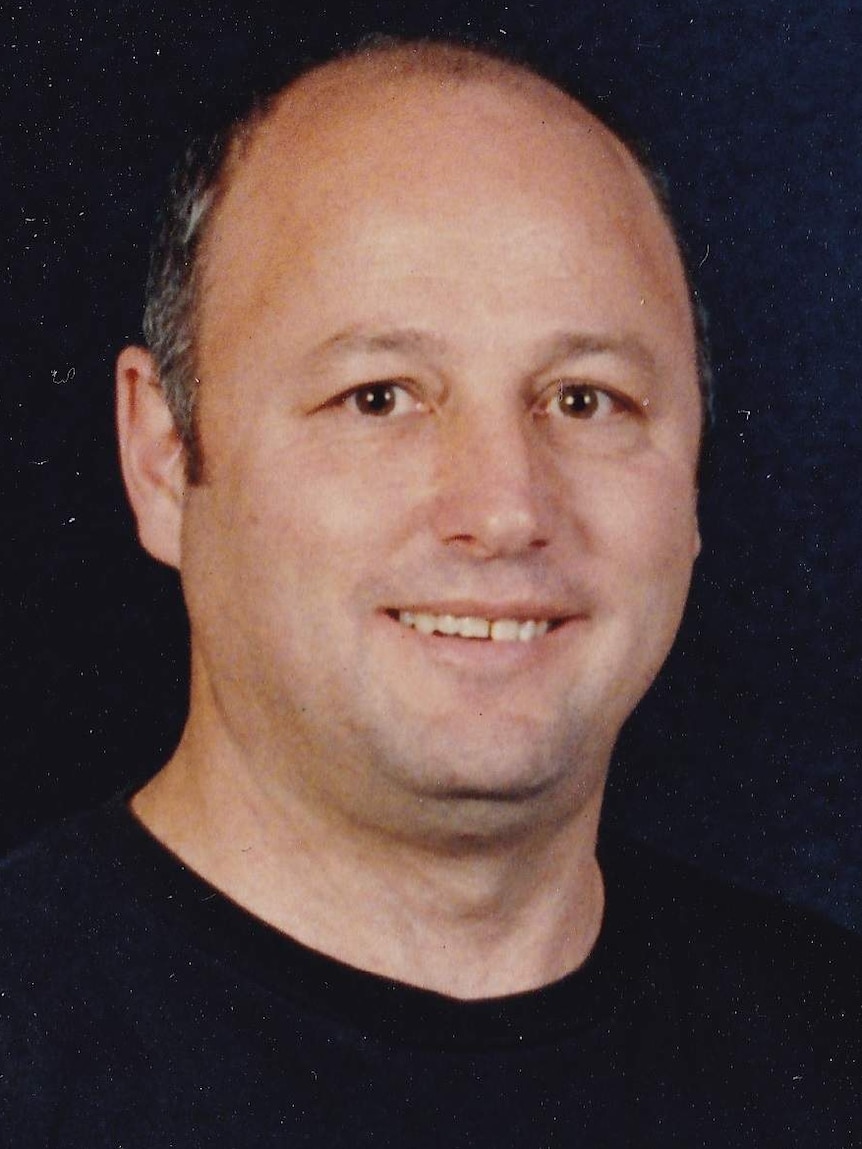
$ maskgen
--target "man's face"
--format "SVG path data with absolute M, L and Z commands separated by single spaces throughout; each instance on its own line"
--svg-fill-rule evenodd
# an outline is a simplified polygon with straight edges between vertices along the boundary
M 558 811 L 598 795 L 615 735 L 666 656 L 679 622 L 697 546 L 694 481 L 700 421 L 692 325 L 677 253 L 641 176 L 607 132 L 556 94 L 419 78 L 365 83 L 360 75 L 312 77 L 268 119 L 236 162 L 205 250 L 203 300 L 199 329 L 200 425 L 206 480 L 185 497 L 181 568 L 192 623 L 195 702 L 266 775 L 296 785 L 350 817 L 398 825 L 413 810 L 474 830 L 536 802 Z

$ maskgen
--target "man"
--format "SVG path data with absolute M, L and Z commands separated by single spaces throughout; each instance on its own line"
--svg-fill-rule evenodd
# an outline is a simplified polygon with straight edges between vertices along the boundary
M 171 762 L 133 798 L 75 823 L 8 863 L 4 875 L 3 1106 L 13 1145 L 673 1145 L 855 1144 L 859 943 L 786 910 L 714 888 L 628 847 L 596 846 L 603 783 L 618 730 L 653 679 L 674 640 L 699 544 L 695 489 L 704 407 L 696 322 L 678 246 L 654 187 L 628 148 L 578 103 L 529 71 L 461 47 L 412 43 L 371 48 L 311 70 L 250 112 L 180 185 L 155 263 L 146 322 L 150 349 L 126 348 L 118 362 L 118 422 L 123 470 L 144 547 L 180 572 L 192 627 L 192 692 L 187 728 Z

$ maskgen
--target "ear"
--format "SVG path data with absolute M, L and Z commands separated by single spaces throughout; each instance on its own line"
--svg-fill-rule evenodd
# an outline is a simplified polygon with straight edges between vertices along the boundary
M 186 486 L 184 448 L 161 388 L 158 372 L 152 357 L 144 348 L 131 346 L 124 349 L 118 358 L 116 370 L 117 397 L 116 412 L 121 467 L 129 500 L 136 519 L 140 542 L 155 559 L 179 569 L 181 552 L 181 530 Z

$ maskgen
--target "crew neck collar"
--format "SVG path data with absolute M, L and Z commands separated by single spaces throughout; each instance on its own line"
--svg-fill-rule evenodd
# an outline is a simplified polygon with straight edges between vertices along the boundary
M 495 998 L 465 1001 L 363 971 L 302 944 L 244 909 L 192 870 L 150 833 L 128 807 L 129 794 L 118 796 L 97 815 L 100 852 L 123 882 L 126 899 L 135 899 L 186 944 L 305 1009 L 352 1026 L 371 1037 L 430 1047 L 499 1047 L 545 1043 L 592 1028 L 612 1015 L 620 998 L 619 977 L 627 978 L 629 992 L 637 980 L 638 946 L 632 946 L 632 916 L 621 903 L 620 884 L 615 880 L 616 862 L 609 865 L 605 847 L 599 853 L 606 886 L 605 914 L 598 939 L 584 965 L 561 979 L 538 989 Z M 625 946 L 619 930 L 625 917 Z

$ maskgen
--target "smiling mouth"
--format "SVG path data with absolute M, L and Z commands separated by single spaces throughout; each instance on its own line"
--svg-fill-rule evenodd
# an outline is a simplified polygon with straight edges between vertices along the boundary
M 473 640 L 484 640 L 494 642 L 515 642 L 528 643 L 542 637 L 563 624 L 564 619 L 531 619 L 521 620 L 504 618 L 492 619 L 475 616 L 457 616 L 449 614 L 435 614 L 405 610 L 391 610 L 386 613 L 397 622 L 426 636 L 437 635 Z

